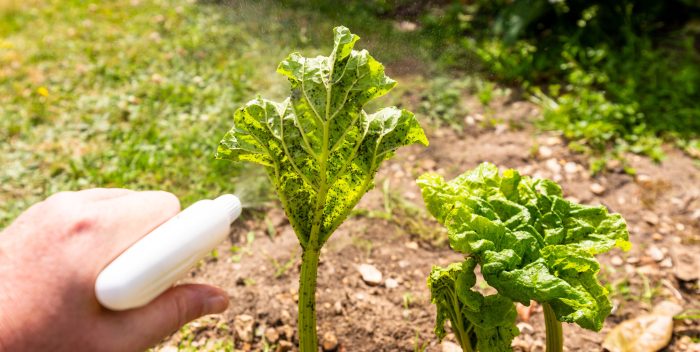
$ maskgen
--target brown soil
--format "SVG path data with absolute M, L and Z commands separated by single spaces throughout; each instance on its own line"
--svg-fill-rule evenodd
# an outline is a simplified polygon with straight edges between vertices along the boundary
M 636 177 L 625 174 L 620 166 L 612 162 L 604 176 L 590 177 L 583 157 L 570 152 L 561 138 L 553 134 L 537 134 L 530 121 L 540 112 L 530 103 L 498 101 L 485 111 L 475 102 L 471 118 L 465 119 L 465 131 L 460 134 L 444 127 L 430 131 L 430 148 L 412 147 L 403 149 L 382 167 L 377 179 L 377 187 L 365 196 L 357 209 L 382 210 L 385 196 L 381 186 L 388 180 L 389 192 L 422 207 L 420 193 L 413 180 L 425 171 L 434 171 L 451 178 L 485 160 L 503 167 L 517 168 L 526 174 L 555 179 L 561 184 L 567 196 L 587 204 L 603 204 L 624 216 L 629 225 L 633 248 L 628 254 L 617 250 L 601 256 L 601 279 L 612 286 L 614 309 L 600 334 L 565 324 L 564 331 L 566 351 L 601 351 L 602 338 L 619 322 L 650 310 L 654 303 L 670 299 L 688 308 L 700 308 L 700 293 L 697 282 L 682 282 L 674 274 L 680 264 L 675 262 L 700 252 L 700 175 L 694 161 L 675 149 L 667 149 L 668 158 L 658 165 L 645 158 L 630 155 L 629 162 L 637 171 Z M 441 351 L 433 332 L 435 308 L 430 304 L 425 282 L 432 265 L 442 265 L 460 260 L 460 256 L 434 239 L 417 236 L 405 221 L 365 215 L 353 216 L 341 226 L 323 249 L 318 279 L 317 302 L 319 339 L 329 332 L 337 337 L 340 351 L 413 351 L 426 343 L 428 351 Z M 284 332 L 295 328 L 300 251 L 296 237 L 277 204 L 266 211 L 272 231 L 260 215 L 249 214 L 237 223 L 230 241 L 219 246 L 217 259 L 210 259 L 191 273 L 191 281 L 204 282 L 221 286 L 230 293 L 231 306 L 225 314 L 201 319 L 165 341 L 160 348 L 188 345 L 196 349 L 216 349 L 214 342 L 233 339 L 237 350 L 266 350 L 262 335 L 267 328 L 275 328 L 282 333 L 280 339 L 297 343 L 297 336 L 287 337 Z M 529 321 L 520 324 L 521 334 L 514 343 L 518 351 L 543 351 L 544 325 L 540 308 L 535 308 Z M 373 264 L 387 277 L 399 281 L 398 288 L 372 287 L 363 282 L 355 266 L 363 263 Z M 667 350 L 682 350 L 689 337 L 697 338 L 700 331 L 698 320 L 676 322 L 673 341 Z M 235 334 L 234 323 L 239 315 L 253 316 L 256 332 L 253 341 L 246 342 Z M 247 249 L 239 252 L 241 259 L 237 262 L 230 250 L 232 245 L 246 247 L 246 237 L 251 230 L 256 237 Z M 480 116 L 497 116 L 505 122 L 495 126 L 487 126 Z M 649 257 L 649 247 L 658 248 L 663 254 L 663 259 Z M 590 186 L 596 182 L 605 189 L 595 195 Z M 436 233 L 436 223 L 426 222 L 423 227 Z M 289 262 L 289 270 L 277 270 Z

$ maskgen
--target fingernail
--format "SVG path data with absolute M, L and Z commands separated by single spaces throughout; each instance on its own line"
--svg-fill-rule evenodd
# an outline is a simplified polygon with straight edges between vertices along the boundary
M 211 314 L 223 312 L 228 306 L 229 301 L 227 297 L 221 295 L 217 295 L 208 298 L 206 302 L 205 310 L 207 313 L 205 314 Z

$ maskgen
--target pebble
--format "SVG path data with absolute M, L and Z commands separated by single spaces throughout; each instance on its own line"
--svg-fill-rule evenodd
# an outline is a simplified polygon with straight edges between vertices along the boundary
M 250 315 L 242 314 L 234 318 L 233 326 L 235 331 L 238 338 L 245 342 L 249 342 L 253 341 L 254 333 L 254 329 L 253 329 L 255 322 L 254 318 Z
M 646 222 L 651 225 L 657 225 L 659 222 L 659 217 L 655 213 L 649 212 L 645 212 L 643 217 L 645 222 Z
M 652 245 L 646 250 L 646 254 L 653 260 L 657 262 L 659 262 L 663 260 L 665 256 L 661 249 L 654 245 Z
M 674 274 L 676 278 L 682 281 L 691 282 L 700 279 L 700 275 L 698 269 L 700 266 L 700 261 L 697 257 L 697 254 L 690 250 L 683 247 L 674 247 L 672 253 L 672 258 L 674 265 Z
M 497 135 L 503 134 L 503 133 L 508 131 L 509 127 L 507 124 L 499 124 L 495 126 L 495 131 L 493 132 Z
M 279 332 L 275 329 L 270 327 L 265 330 L 264 336 L 267 342 L 272 343 L 276 343 L 279 339 Z
M 553 158 L 546 160 L 545 165 L 549 171 L 550 170 L 553 174 L 560 174 L 562 169 L 561 165 L 559 163 L 556 159 Z
M 448 341 L 443 341 L 441 344 L 441 351 L 444 352 L 462 352 L 462 350 L 460 346 L 452 342 Z
M 280 341 L 277 347 L 276 352 L 287 352 L 292 351 L 293 347 L 292 343 L 288 341 Z
M 520 322 L 516 324 L 516 325 L 521 334 L 527 334 L 529 335 L 534 333 L 534 329 L 533 326 L 528 323 L 524 322 Z
M 334 351 L 337 349 L 338 345 L 338 340 L 336 336 L 331 332 L 326 332 L 323 336 L 322 341 L 322 345 L 323 351 L 330 352 L 330 351 Z
M 553 153 L 553 150 L 550 148 L 546 146 L 540 146 L 538 149 L 538 155 L 542 158 L 548 158 L 552 157 Z
M 631 256 L 625 261 L 629 264 L 638 264 L 640 261 L 641 260 L 637 257 Z
M 659 241 L 663 240 L 664 236 L 659 233 L 656 232 L 652 234 L 652 239 L 655 241 Z
M 671 258 L 667 257 L 668 258 L 663 259 L 659 264 L 660 267 L 665 268 L 671 268 L 673 267 L 673 263 Z
M 614 266 L 619 266 L 623 265 L 624 262 L 623 261 L 619 256 L 613 256 L 611 259 L 611 264 Z
M 294 333 L 294 329 L 289 325 L 283 325 L 279 327 L 278 326 L 277 330 L 280 335 L 285 337 L 286 340 L 290 341 L 293 339 Z M 280 344 L 282 343 L 281 341 Z
M 418 243 L 414 241 L 410 241 L 405 243 L 405 247 L 410 249 L 417 250 L 419 248 Z
M 551 136 L 553 137 L 548 137 L 544 140 L 544 144 L 551 146 L 561 145 L 562 143 L 562 139 L 559 137 Z
M 567 162 L 564 166 L 564 171 L 568 174 L 573 174 L 577 172 L 578 170 L 578 164 L 574 162 Z
M 363 281 L 367 284 L 371 286 L 376 286 L 382 283 L 382 274 L 375 266 L 368 264 L 360 264 L 357 268 L 361 275 Z
M 592 183 L 589 188 L 592 193 L 596 195 L 601 195 L 606 191 L 605 187 L 598 183 Z
M 284 322 L 290 322 L 292 319 L 290 312 L 287 310 L 285 309 L 280 312 L 280 319 Z
M 388 289 L 394 289 L 398 287 L 399 286 L 399 282 L 395 279 L 391 278 L 387 278 L 385 282 L 385 287 Z
M 336 301 L 334 304 L 334 313 L 337 315 L 342 315 L 343 313 L 343 307 L 341 302 L 340 301 Z

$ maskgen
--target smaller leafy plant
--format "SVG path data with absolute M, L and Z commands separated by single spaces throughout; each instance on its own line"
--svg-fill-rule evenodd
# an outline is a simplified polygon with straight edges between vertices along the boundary
M 594 256 L 617 247 L 627 251 L 630 247 L 625 220 L 618 214 L 609 214 L 606 208 L 581 205 L 565 200 L 560 187 L 553 181 L 522 176 L 515 170 L 507 170 L 500 174 L 497 167 L 488 163 L 484 163 L 449 182 L 435 174 L 425 174 L 418 179 L 427 208 L 436 219 L 447 228 L 451 247 L 466 256 L 465 262 L 452 264 L 446 268 L 434 267 L 428 279 L 433 303 L 437 305 L 436 334 L 441 338 L 445 336 L 444 323 L 448 318 L 464 351 L 509 351 L 512 339 L 518 334 L 514 301 L 528 306 L 531 300 L 539 302 L 544 308 L 547 337 L 547 351 L 562 351 L 563 346 L 561 322 L 575 323 L 584 328 L 599 331 L 612 307 L 606 290 L 596 278 L 600 268 Z M 472 289 L 476 282 L 475 270 L 478 265 L 486 282 L 498 292 L 487 297 Z

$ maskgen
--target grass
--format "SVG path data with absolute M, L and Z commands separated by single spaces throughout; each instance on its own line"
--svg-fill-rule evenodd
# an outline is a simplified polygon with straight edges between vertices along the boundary
M 0 229 L 30 205 L 55 192 L 93 187 L 122 187 L 134 189 L 163 189 L 179 196 L 184 207 L 199 199 L 234 191 L 241 166 L 212 158 L 219 138 L 231 127 L 233 109 L 254 97 L 255 91 L 275 99 L 284 96 L 284 78 L 274 72 L 278 62 L 294 49 L 315 55 L 331 34 L 331 28 L 344 20 L 359 25 L 356 20 L 329 17 L 308 8 L 265 1 L 228 4 L 181 2 L 172 0 L 62 1 L 26 1 L 0 0 L 0 140 L 0 164 L 4 170 L 0 173 Z M 403 45 L 409 43 L 408 34 L 395 33 L 389 22 L 370 19 L 354 30 L 363 36 L 379 28 L 391 43 L 391 47 L 379 51 L 381 61 L 389 64 L 405 58 Z M 361 45 L 371 49 L 384 43 L 368 35 Z M 265 179 L 257 172 L 255 179 Z

